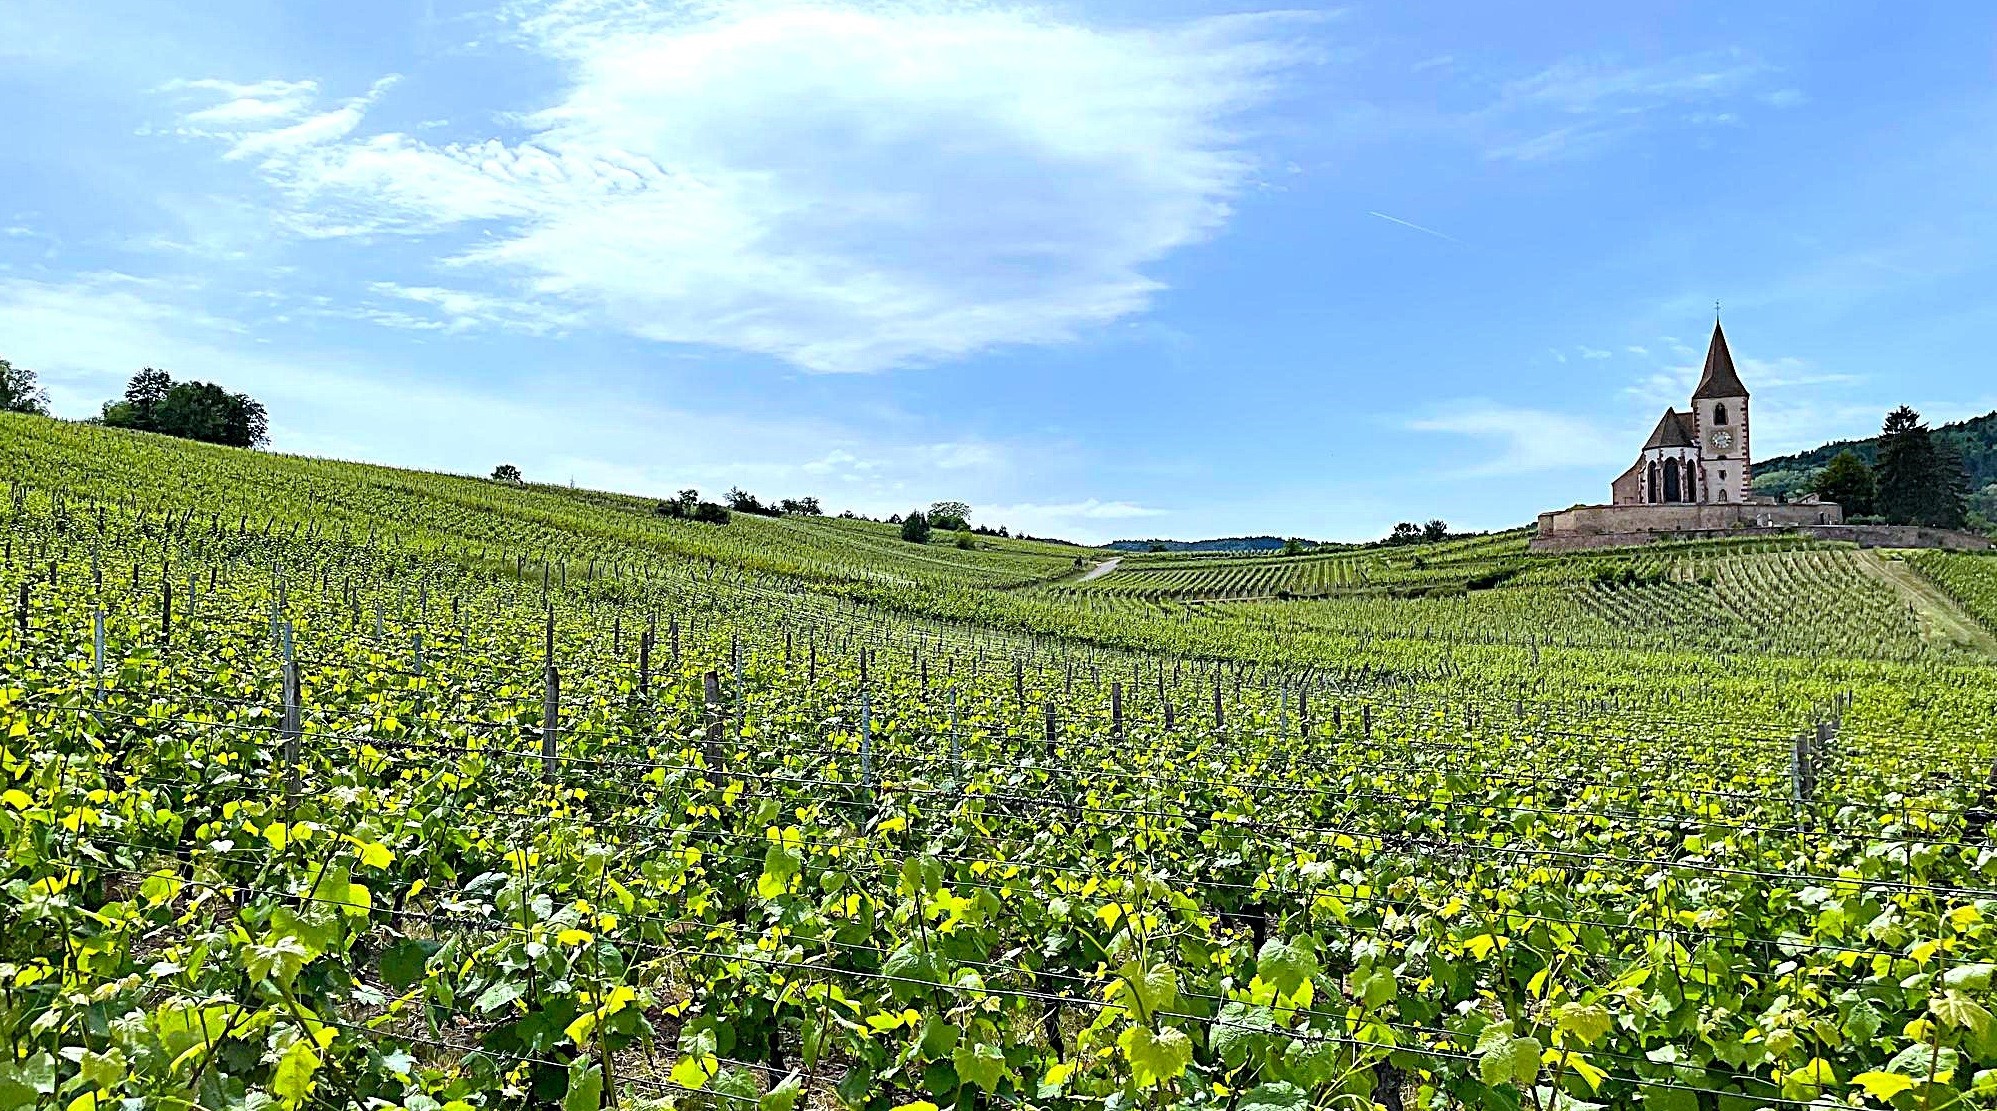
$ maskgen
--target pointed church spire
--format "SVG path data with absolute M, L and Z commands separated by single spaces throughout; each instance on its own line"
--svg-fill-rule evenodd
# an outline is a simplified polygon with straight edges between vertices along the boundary
M 1692 396 L 1694 400 L 1717 398 L 1748 397 L 1748 391 L 1739 378 L 1717 315 L 1716 302 L 1716 319 L 1701 378 Z

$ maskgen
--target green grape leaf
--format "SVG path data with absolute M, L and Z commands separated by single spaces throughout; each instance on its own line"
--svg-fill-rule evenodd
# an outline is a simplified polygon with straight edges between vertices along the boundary
M 983 1043 L 969 1044 L 960 1043 L 953 1052 L 952 1063 L 960 1079 L 966 1083 L 974 1084 L 988 1093 L 994 1092 L 1006 1068 L 1004 1055 L 999 1047 Z
M 1850 1082 L 1860 1087 L 1869 1095 L 1879 1100 L 1891 1100 L 1894 1096 L 1918 1086 L 1917 1081 L 1910 1077 L 1894 1073 L 1878 1071 L 1871 1071 L 1855 1075 Z
M 1885 1071 L 1921 1078 L 1925 1078 L 1932 1073 L 1941 1083 L 1947 1083 L 1952 1078 L 1958 1062 L 1956 1050 L 1943 1046 L 1937 1055 L 1927 1043 L 1916 1043 L 1906 1047 L 1888 1061 Z
M 794 1111 L 801 1094 L 801 1080 L 794 1071 L 780 1084 L 774 1087 L 758 1099 L 758 1111 Z
M 569 1065 L 568 1086 L 562 1103 L 563 1111 L 598 1111 L 602 1100 L 603 1078 L 600 1068 L 591 1064 L 586 1060 L 579 1059 Z
M 1275 985 L 1283 995 L 1293 995 L 1303 982 L 1314 977 L 1319 968 L 1315 953 L 1308 940 L 1302 938 L 1289 942 L 1272 938 L 1265 942 L 1257 956 L 1257 974 L 1264 980 Z
M 913 938 L 897 947 L 883 963 L 882 972 L 892 978 L 889 982 L 890 991 L 898 1001 L 906 1002 L 926 992 L 930 985 L 941 984 L 943 977 L 943 963 L 935 953 L 926 951 L 920 938 Z
M 380 970 L 384 981 L 396 990 L 405 990 L 424 978 L 429 958 L 441 948 L 441 942 L 425 939 L 404 939 L 385 949 L 379 959 Z
M 1950 968 L 1944 975 L 1944 984 L 1948 987 L 1969 991 L 1986 989 L 1991 986 L 1993 974 L 1997 974 L 1997 966 L 1989 963 L 1974 963 Z
M 1134 1025 L 1124 1031 L 1117 1043 L 1130 1065 L 1133 1078 L 1139 1087 L 1151 1087 L 1181 1076 L 1191 1062 L 1193 1049 L 1191 1041 L 1182 1031 L 1172 1027 L 1154 1035 L 1146 1026 Z
M 1938 998 L 1930 1000 L 1930 1009 L 1941 1022 L 1971 1031 L 1978 1037 L 1986 1036 L 1991 1029 L 1992 1017 L 1989 1011 L 1957 990 L 1947 990 Z
M 1847 1037 L 1860 1044 L 1869 1043 L 1880 1028 L 1883 1022 L 1882 1015 L 1868 1002 L 1862 1001 L 1855 1005 L 1845 1021 L 1843 1029 Z
M 1555 1013 L 1556 1028 L 1579 1039 L 1583 1045 L 1593 1045 L 1608 1033 L 1613 1025 L 1611 1016 L 1606 1007 L 1598 1003 L 1567 1003 L 1559 1007 Z
M 789 890 L 790 880 L 797 875 L 802 865 L 802 855 L 780 841 L 772 841 L 767 850 L 763 872 L 757 882 L 758 895 L 766 900 L 773 899 Z
M 85 1050 L 79 1065 L 80 1075 L 102 1091 L 107 1092 L 127 1075 L 128 1068 L 125 1056 L 121 1049 L 113 1047 L 103 1054 Z
M 760 1102 L 761 1093 L 754 1074 L 742 1067 L 730 1065 L 721 1069 L 710 1083 L 710 1089 L 722 1097 L 721 1102 L 737 1106 L 745 1102 Z
M 1643 1111 L 1700 1111 L 1697 1094 L 1682 1088 L 1671 1088 L 1656 1086 L 1646 1086 L 1643 1092 Z
M 1116 1001 L 1146 1022 L 1159 1011 L 1172 1009 L 1178 1002 L 1177 976 L 1175 969 L 1168 965 L 1158 965 L 1147 968 L 1133 960 L 1125 963 L 1118 971 L 1119 978 L 1112 986 Z
M 1311 1106 L 1310 1094 L 1298 1086 L 1285 1082 L 1278 1081 L 1261 1084 L 1243 1093 L 1236 1106 L 1238 1111 L 1304 1111 Z
M 1274 1017 L 1269 1008 L 1238 1001 L 1231 1001 L 1224 1005 L 1221 1014 L 1209 1031 L 1209 1048 L 1230 1068 L 1239 1068 L 1252 1053 L 1266 1042 L 1266 1032 L 1274 1026 Z
M 490 1013 L 506 1006 L 523 997 L 525 990 L 524 985 L 514 981 L 499 981 L 489 986 L 476 1000 L 474 1007 L 482 1013 Z
M 296 937 L 287 935 L 271 939 L 268 943 L 247 946 L 246 968 L 253 980 L 271 979 L 287 989 L 307 961 L 317 955 Z
M 55 1093 L 57 1077 L 55 1058 L 45 1050 L 22 1061 L 0 1062 L 0 1108 L 9 1111 L 19 1108 L 33 1108 L 39 1096 Z
M 1367 1008 L 1377 1008 L 1390 1002 L 1396 997 L 1398 987 L 1396 979 L 1390 968 L 1376 967 L 1366 972 L 1354 976 L 1353 989 Z
M 958 1043 L 961 1033 L 958 1027 L 940 1016 L 932 1016 L 926 1023 L 921 1041 L 922 1050 L 925 1056 L 931 1059 L 942 1059 L 950 1057 Z
M 703 1089 L 711 1078 L 719 1071 L 719 1063 L 716 1057 L 687 1055 L 680 1058 L 668 1073 L 669 1081 L 682 1088 L 695 1091 Z
M 1511 1033 L 1509 1023 L 1500 1023 L 1486 1028 L 1478 1040 L 1479 1074 L 1485 1085 L 1495 1087 L 1505 1083 L 1513 1083 L 1523 1091 L 1531 1087 L 1538 1073 L 1542 1048 L 1536 1038 L 1517 1037 Z
M 271 1091 L 294 1106 L 302 1102 L 312 1090 L 314 1074 L 320 1066 L 320 1060 L 309 1042 L 300 1040 L 293 1043 L 280 1058 L 272 1074 Z

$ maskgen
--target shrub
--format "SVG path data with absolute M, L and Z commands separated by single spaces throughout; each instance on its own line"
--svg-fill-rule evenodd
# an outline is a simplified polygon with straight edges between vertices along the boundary
M 901 538 L 906 541 L 918 544 L 927 544 L 931 534 L 931 527 L 925 514 L 921 510 L 910 511 L 901 523 Z

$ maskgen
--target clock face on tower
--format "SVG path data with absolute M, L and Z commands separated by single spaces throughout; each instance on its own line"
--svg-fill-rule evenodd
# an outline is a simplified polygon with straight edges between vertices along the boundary
M 1713 432 L 1710 436 L 1709 441 L 1715 449 L 1725 451 L 1733 445 L 1733 435 L 1724 428 Z

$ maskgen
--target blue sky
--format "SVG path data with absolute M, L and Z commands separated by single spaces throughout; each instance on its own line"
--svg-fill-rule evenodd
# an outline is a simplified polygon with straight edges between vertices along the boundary
M 1501 528 L 1555 506 L 1602 499 L 1662 409 L 1688 396 L 1716 298 L 1754 402 L 1757 456 L 1871 432 L 1886 407 L 1911 402 L 1939 423 L 1996 408 L 1997 94 L 1990 61 L 1997 14 L 1985 4 L 1363 4 L 1334 8 L 1154 0 L 1045 4 L 594 0 L 128 3 L 0 6 L 0 355 L 39 371 L 61 415 L 87 416 L 142 364 L 251 391 L 270 406 L 277 449 L 475 473 L 511 460 L 532 478 L 644 492 L 741 487 L 882 514 L 946 497 L 971 501 L 980 520 L 1088 540 L 1258 532 L 1365 539 L 1408 517 Z

